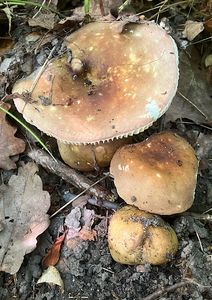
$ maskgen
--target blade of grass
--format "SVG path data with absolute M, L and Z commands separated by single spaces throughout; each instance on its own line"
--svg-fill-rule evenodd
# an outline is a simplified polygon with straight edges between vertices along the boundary
M 45 9 L 63 17 L 64 17 L 59 11 L 55 10 L 54 9 L 49 7 L 48 5 L 44 5 L 44 4 L 31 1 L 25 0 L 15 0 L 5 1 L 0 0 L 0 7 L 4 6 L 8 6 L 15 5 L 20 6 L 31 5 L 35 7 L 39 7 L 40 8 Z
M 37 135 L 24 123 L 20 120 L 13 114 L 7 110 L 5 109 L 1 106 L 0 105 L 0 110 L 7 114 L 8 115 L 18 123 L 30 133 L 36 140 L 48 153 L 52 158 L 56 161 L 56 160 L 53 155 L 47 147 Z
M 89 13 L 91 0 L 84 0 L 84 13 L 87 14 Z

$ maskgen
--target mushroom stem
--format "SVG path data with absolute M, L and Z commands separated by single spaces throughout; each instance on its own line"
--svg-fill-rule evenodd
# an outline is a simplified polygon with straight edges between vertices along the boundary
M 108 167 L 113 156 L 118 149 L 119 148 L 127 144 L 132 143 L 132 137 L 127 137 L 129 138 L 116 139 L 112 141 L 108 142 L 100 143 L 95 145 L 91 144 L 85 145 L 76 145 L 64 143 L 60 141 L 57 141 L 60 154 L 65 163 L 72 167 L 72 168 L 76 169 L 80 171 L 90 171 L 104 167 Z

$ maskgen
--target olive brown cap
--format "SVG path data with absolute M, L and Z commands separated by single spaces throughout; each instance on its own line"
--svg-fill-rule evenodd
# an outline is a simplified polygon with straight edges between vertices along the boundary
M 22 97 L 14 99 L 15 104 L 26 120 L 47 134 L 61 141 L 74 144 L 82 144 L 103 142 L 135 134 L 143 131 L 166 112 L 176 92 L 178 80 L 178 54 L 175 42 L 165 31 L 153 22 L 146 22 L 138 24 L 127 24 L 120 30 L 119 23 L 116 21 L 111 23 L 107 22 L 96 22 L 86 25 L 69 36 L 65 43 L 69 51 L 69 58 L 65 55 L 49 62 L 42 72 L 40 68 L 26 78 L 20 80 L 14 85 L 13 93 L 21 94 L 31 90 L 32 84 L 36 83 L 30 96 L 30 100 L 26 102 Z
M 144 141 L 140 143 L 132 145 L 127 145 L 121 148 L 116 152 L 111 161 L 110 171 L 114 178 L 114 182 L 120 197 L 128 204 L 136 206 L 140 209 L 150 212 L 163 215 L 169 215 L 182 212 L 191 207 L 194 199 L 198 167 L 198 162 L 193 149 L 186 140 L 175 134 L 168 132 L 164 132 L 153 135 Z

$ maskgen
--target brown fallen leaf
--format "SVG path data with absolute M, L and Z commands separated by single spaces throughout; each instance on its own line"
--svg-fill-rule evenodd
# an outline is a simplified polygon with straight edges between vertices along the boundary
M 47 5 L 46 1 L 42 2 L 42 5 L 38 10 L 33 17 L 28 19 L 29 26 L 33 27 L 35 26 L 39 26 L 46 29 L 51 30 L 53 29 L 59 18 L 58 17 L 54 11 L 57 11 L 57 8 L 58 0 L 50 0 Z
M 33 27 L 38 26 L 46 29 L 51 30 L 53 29 L 58 20 L 57 16 L 53 13 L 49 13 L 51 12 L 47 13 L 40 13 L 37 17 L 33 18 L 31 18 L 28 20 L 29 26 Z
M 23 152 L 25 149 L 25 145 L 24 141 L 14 136 L 15 133 L 17 129 L 13 127 L 9 124 L 5 118 L 5 113 L 0 110 L 0 162 L 0 168 L 7 170 L 13 169 L 17 168 L 15 162 L 11 160 L 10 156 L 13 156 Z M 9 109 L 10 105 L 4 103 L 3 108 L 5 109 Z
M 60 251 L 61 247 L 66 235 L 67 231 L 65 231 L 62 235 L 57 238 L 52 246 L 49 250 L 47 254 L 44 258 L 42 262 L 43 267 L 46 268 L 50 266 L 52 266 L 56 265 L 59 259 L 60 255 Z
M 94 241 L 95 240 L 97 236 L 97 232 L 94 230 L 89 230 L 82 228 L 79 232 L 79 236 L 82 240 L 86 241 L 86 240 L 90 241 Z
M 44 232 L 49 225 L 49 219 L 47 214 L 46 214 L 50 206 L 50 195 L 42 189 L 42 182 L 40 178 L 36 173 L 38 170 L 37 166 L 33 163 L 29 163 L 18 169 L 18 175 L 13 175 L 10 179 L 7 186 L 0 187 L 1 192 L 1 201 L 3 201 L 4 213 L 5 218 L 4 223 L 4 227 L 0 234 L 0 271 L 4 271 L 11 274 L 15 274 L 19 269 L 23 261 L 24 255 L 35 249 L 37 242 L 37 236 Z

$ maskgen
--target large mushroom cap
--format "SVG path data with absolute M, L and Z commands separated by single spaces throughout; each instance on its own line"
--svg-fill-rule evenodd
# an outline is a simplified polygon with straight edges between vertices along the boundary
M 66 43 L 72 53 L 73 61 L 64 57 L 52 60 L 44 70 L 31 94 L 31 100 L 27 103 L 19 98 L 14 100 L 17 108 L 23 115 L 25 119 L 46 133 L 64 142 L 80 144 L 93 143 L 114 139 L 140 132 L 147 128 L 167 110 L 176 92 L 178 77 L 178 64 L 177 49 L 174 41 L 164 30 L 154 23 L 150 22 L 139 24 L 127 24 L 120 33 L 119 22 L 108 23 L 90 23 L 68 37 Z M 21 93 L 29 91 L 39 71 L 37 69 L 31 76 L 16 83 L 13 92 Z
M 110 171 L 114 178 L 115 185 L 119 196 L 129 204 L 136 206 L 141 209 L 147 211 L 163 215 L 169 215 L 182 212 L 190 208 L 193 202 L 198 168 L 198 162 L 193 149 L 186 140 L 175 134 L 164 132 L 152 136 L 146 140 L 137 144 L 124 146 L 116 152 L 112 159 L 111 164 Z

